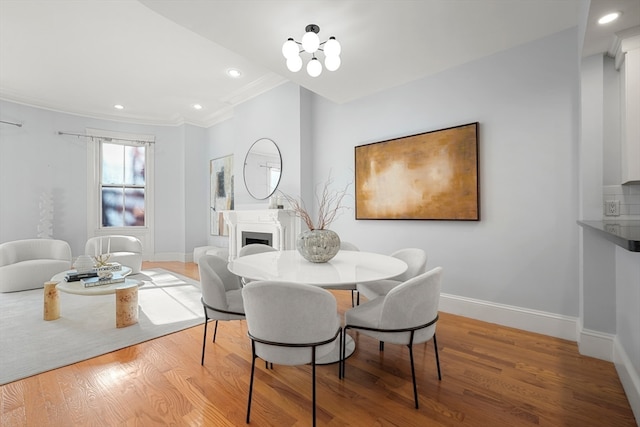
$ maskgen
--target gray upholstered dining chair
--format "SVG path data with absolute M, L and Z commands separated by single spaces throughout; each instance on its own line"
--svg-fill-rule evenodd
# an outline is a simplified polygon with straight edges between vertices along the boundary
M 213 342 L 215 342 L 219 320 L 227 321 L 232 320 L 241 320 L 245 318 L 241 289 L 242 288 L 240 278 L 232 273 L 227 268 L 227 260 L 214 255 L 205 255 L 200 258 L 198 266 L 199 270 L 202 295 L 202 301 L 205 317 L 201 363 L 203 366 L 205 353 L 207 330 L 207 325 L 210 320 L 215 320 L 215 324 L 213 338 Z
M 380 296 L 386 295 L 392 288 L 407 280 L 425 272 L 427 263 L 427 253 L 423 249 L 417 248 L 406 248 L 394 252 L 390 255 L 407 263 L 408 267 L 406 271 L 400 275 L 390 279 L 371 282 L 361 284 L 357 284 L 356 288 L 358 292 L 357 297 L 357 305 L 360 301 L 360 294 L 364 295 L 368 300 L 372 300 Z
M 355 244 L 345 241 L 341 241 L 340 244 L 340 250 L 357 251 L 359 251 L 359 249 Z
M 253 243 L 244 246 L 239 250 L 238 255 L 240 257 L 260 253 L 277 251 L 278 250 L 269 245 L 258 243 Z M 242 287 L 252 280 L 242 277 L 241 279 Z
M 258 243 L 254 243 L 243 246 L 238 252 L 238 256 L 244 256 L 253 254 L 267 252 L 276 251 L 278 250 L 269 245 Z
M 312 416 L 314 427 L 316 418 L 316 360 L 335 350 L 337 345 L 340 354 L 342 354 L 342 330 L 336 299 L 329 291 L 312 285 L 271 281 L 253 281 L 242 289 L 248 332 L 252 346 L 252 362 L 246 422 L 250 423 L 250 417 L 256 358 L 262 358 L 266 363 L 286 365 L 298 365 L 311 364 L 312 376 Z M 338 375 L 341 376 L 341 363 L 338 363 Z
M 360 333 L 378 339 L 380 343 L 380 351 L 384 351 L 384 342 L 408 346 L 413 384 L 415 408 L 419 407 L 413 355 L 413 345 L 433 340 L 438 376 L 441 381 L 441 375 L 436 336 L 436 323 L 438 319 L 438 308 L 440 296 L 442 268 L 437 267 L 427 272 L 423 273 L 396 286 L 385 295 L 360 305 L 345 312 L 345 322 L 343 340 L 342 374 L 344 378 L 346 365 L 344 350 L 344 342 L 348 329 L 355 329 Z

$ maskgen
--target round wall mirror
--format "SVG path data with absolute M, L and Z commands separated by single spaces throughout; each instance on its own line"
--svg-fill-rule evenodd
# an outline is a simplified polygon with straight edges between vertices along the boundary
M 250 195 L 256 199 L 263 200 L 271 196 L 275 191 L 280 181 L 281 175 L 282 160 L 280 152 L 275 142 L 267 138 L 262 138 L 254 142 L 248 151 L 245 159 L 243 171 L 245 186 Z

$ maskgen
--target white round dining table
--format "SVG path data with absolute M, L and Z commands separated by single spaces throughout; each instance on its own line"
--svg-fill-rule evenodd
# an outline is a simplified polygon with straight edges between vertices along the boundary
M 236 258 L 228 263 L 228 269 L 238 276 L 253 280 L 264 280 L 308 284 L 330 289 L 355 289 L 357 283 L 363 283 L 391 278 L 404 273 L 408 267 L 404 261 L 390 256 L 367 252 L 340 250 L 333 259 L 325 263 L 315 263 L 308 261 L 301 256 L 297 250 L 284 250 L 259 253 Z M 327 364 L 339 362 L 340 356 L 337 346 L 335 351 L 316 361 L 317 364 Z M 347 335 L 345 356 L 349 357 L 355 350 L 355 343 L 351 337 Z
M 297 250 L 286 250 L 259 253 L 236 258 L 228 263 L 228 269 L 236 275 L 253 280 L 269 280 L 308 284 L 328 288 L 337 288 L 344 289 L 352 285 L 390 278 L 404 273 L 408 267 L 404 261 L 390 256 L 369 252 L 340 250 L 334 258 L 325 263 L 315 263 L 308 261 L 301 256 Z

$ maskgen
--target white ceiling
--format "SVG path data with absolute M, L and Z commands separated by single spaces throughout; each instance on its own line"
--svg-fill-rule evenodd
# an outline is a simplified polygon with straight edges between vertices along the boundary
M 336 103 L 348 102 L 578 25 L 582 0 L 364 0 L 284 1 L 250 0 L 0 0 L 0 98 L 30 105 L 89 116 L 141 123 L 166 124 L 190 123 L 206 127 L 228 116 L 234 106 L 287 81 L 292 81 Z M 321 41 L 335 35 L 342 45 L 342 67 L 334 72 L 325 71 L 318 78 L 288 71 L 280 51 L 283 42 L 290 36 L 299 41 L 306 24 L 319 24 Z M 594 0 L 591 5 L 583 55 L 606 52 L 612 44 L 614 32 L 640 24 L 640 0 Z M 608 28 L 596 28 L 596 15 L 608 9 L 623 10 L 622 19 Z M 227 68 L 238 68 L 243 74 L 238 80 L 226 76 Z M 124 111 L 113 110 L 113 104 L 125 105 Z M 199 112 L 191 108 L 196 102 L 204 106 Z

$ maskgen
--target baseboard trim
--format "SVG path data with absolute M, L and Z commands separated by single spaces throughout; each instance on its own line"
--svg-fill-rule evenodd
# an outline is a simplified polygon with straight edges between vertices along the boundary
M 577 341 L 577 317 L 564 316 L 546 312 L 490 302 L 442 293 L 439 307 L 441 311 L 501 325 L 573 341 Z
M 620 344 L 618 338 L 615 336 L 613 343 L 613 360 L 620 380 L 635 417 L 637 425 L 640 425 L 640 378 L 639 374 L 635 369 L 632 363 L 624 349 Z
M 615 335 L 600 332 L 587 329 L 582 329 L 579 334 L 579 339 L 578 341 L 580 354 L 608 361 L 613 362 L 613 350 Z

